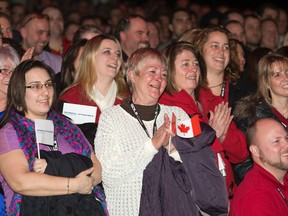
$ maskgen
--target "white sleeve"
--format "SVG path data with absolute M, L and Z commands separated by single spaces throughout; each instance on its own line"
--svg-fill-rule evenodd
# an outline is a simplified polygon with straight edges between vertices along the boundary
M 150 163 L 154 156 L 158 151 L 154 147 L 150 138 L 145 135 L 145 141 L 139 134 L 143 134 L 143 131 L 137 131 L 133 125 L 130 125 L 131 121 L 128 120 L 120 114 L 116 112 L 104 112 L 101 114 L 100 118 L 94 144 L 95 146 L 95 153 L 102 166 L 102 178 L 106 185 L 112 187 L 119 185 L 124 182 L 143 172 L 146 166 Z

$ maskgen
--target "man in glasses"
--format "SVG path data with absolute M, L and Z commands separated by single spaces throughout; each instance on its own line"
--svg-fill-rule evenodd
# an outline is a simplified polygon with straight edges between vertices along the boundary
M 264 118 L 258 120 L 249 127 L 247 131 L 247 143 L 251 152 L 254 163 L 253 167 L 245 176 L 244 180 L 239 186 L 233 199 L 231 207 L 230 216 L 248 216 L 268 215 L 287 216 L 288 208 L 288 173 L 288 134 L 286 128 L 279 122 L 271 118 Z
M 43 61 L 48 65 L 57 73 L 61 71 L 62 58 L 42 49 L 48 44 L 49 40 L 50 32 L 49 17 L 44 14 L 30 13 L 24 17 L 20 31 L 22 38 L 22 47 L 25 51 L 30 48 L 34 48 L 33 59 Z

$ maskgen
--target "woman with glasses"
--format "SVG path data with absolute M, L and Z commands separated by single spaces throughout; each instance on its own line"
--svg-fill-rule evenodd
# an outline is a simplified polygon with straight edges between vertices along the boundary
M 51 108 L 55 98 L 55 91 L 53 81 L 53 70 L 48 66 L 40 61 L 30 60 L 26 60 L 18 65 L 15 69 L 11 77 L 7 94 L 7 104 L 5 113 L 1 123 L 1 127 L 0 134 L 1 138 L 0 153 L 0 180 L 5 193 L 6 208 L 8 215 L 19 215 L 19 212 L 24 215 L 45 215 L 46 211 L 51 215 L 66 215 L 70 212 L 80 211 L 79 215 L 86 215 L 80 207 L 86 203 L 90 210 L 88 215 L 104 215 L 102 207 L 96 200 L 94 194 L 96 190 L 95 186 L 101 182 L 101 166 L 95 156 L 89 143 L 79 129 L 63 116 L 55 111 Z M 51 128 L 53 140 L 45 145 L 40 142 L 38 147 L 36 141 L 35 124 L 35 120 L 51 120 L 54 126 L 54 132 Z M 37 154 L 39 148 L 41 154 Z M 82 202 L 81 206 L 77 204 Z
M 20 62 L 19 57 L 16 51 L 9 45 L 6 44 L 1 47 L 0 48 L 0 118 L 2 118 L 6 106 L 7 96 L 7 90 L 9 82 L 11 75 L 15 68 Z
M 3 116 L 5 111 L 7 99 L 7 89 L 11 75 L 15 68 L 19 63 L 20 62 L 19 57 L 17 53 L 10 45 L 4 44 L 4 45 L 0 47 L 0 120 Z M 5 215 L 4 194 L 0 181 L 0 215 Z

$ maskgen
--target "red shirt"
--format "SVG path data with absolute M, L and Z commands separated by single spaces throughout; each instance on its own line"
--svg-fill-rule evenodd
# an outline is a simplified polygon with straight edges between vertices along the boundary
M 288 207 L 285 201 L 284 196 L 288 201 L 288 174 L 284 179 L 284 183 L 283 185 L 271 174 L 260 166 L 254 162 L 253 168 L 246 174 L 244 179 L 238 187 L 238 188 L 232 202 L 229 216 L 288 216 Z M 281 192 L 284 195 L 282 197 Z
M 59 101 L 62 101 L 75 104 L 86 105 L 93 106 L 97 107 L 97 110 L 95 123 L 98 123 L 101 112 L 101 111 L 95 101 L 89 99 L 84 92 L 81 86 L 79 85 L 75 85 L 66 91 L 60 96 Z M 122 100 L 116 98 L 114 104 L 114 105 L 121 104 Z
M 222 145 L 217 137 L 216 137 L 211 147 L 215 154 L 220 153 L 221 157 L 225 164 L 226 178 L 225 176 L 227 190 L 229 196 L 234 194 L 236 189 L 236 185 L 232 168 L 230 162 L 235 162 L 245 160 L 248 156 L 248 152 L 246 146 L 245 138 L 241 131 L 238 130 L 235 125 L 236 133 L 232 128 L 230 133 L 237 134 L 236 132 L 239 132 L 241 136 L 243 143 L 238 143 L 239 140 L 234 142 L 234 139 L 238 139 L 237 137 L 233 139 L 233 135 L 230 136 L 228 133 Z M 192 116 L 196 114 L 199 116 L 200 121 L 204 122 L 208 124 L 208 120 L 207 115 L 203 114 L 197 105 L 194 100 L 185 90 L 181 90 L 181 91 L 173 95 L 168 95 L 170 94 L 164 93 L 160 98 L 159 103 L 162 104 L 181 107 L 188 115 Z M 227 156 L 226 149 L 227 147 L 229 152 L 232 150 L 231 157 Z M 216 155 L 216 162 L 218 166 L 218 159 Z M 236 157 L 233 157 L 235 153 Z M 225 141 L 227 143 L 224 145 Z

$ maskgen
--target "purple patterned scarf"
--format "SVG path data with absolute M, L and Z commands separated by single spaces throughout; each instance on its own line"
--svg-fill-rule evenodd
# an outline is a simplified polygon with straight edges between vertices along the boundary
M 58 133 L 63 136 L 74 150 L 75 153 L 84 155 L 90 158 L 91 152 L 89 145 L 89 143 L 80 130 L 77 126 L 73 124 L 67 119 L 62 115 L 54 111 L 49 111 L 47 119 L 52 120 L 54 125 L 54 133 L 55 139 Z M 33 121 L 24 117 L 13 110 L 10 115 L 10 122 L 15 130 L 17 134 L 21 149 L 22 149 L 28 161 L 30 171 L 33 171 L 33 167 L 34 161 L 37 156 L 37 149 L 35 131 L 35 125 Z M 22 197 L 20 194 L 15 193 L 13 196 L 10 207 L 7 214 L 9 216 L 19 216 Z M 95 186 L 93 192 L 100 201 L 105 210 L 107 216 L 108 215 L 105 197 L 103 190 L 100 186 Z

